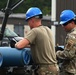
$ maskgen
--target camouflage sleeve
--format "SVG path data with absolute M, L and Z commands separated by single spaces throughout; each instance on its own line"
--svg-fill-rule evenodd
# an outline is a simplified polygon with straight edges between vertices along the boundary
M 65 46 L 63 51 L 57 51 L 56 53 L 57 57 L 64 59 L 70 59 L 74 57 L 76 53 L 76 34 L 71 34 L 69 35 L 68 35 L 65 42 Z

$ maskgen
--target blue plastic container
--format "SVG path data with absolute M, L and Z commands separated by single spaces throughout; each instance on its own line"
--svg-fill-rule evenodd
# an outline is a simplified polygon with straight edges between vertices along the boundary
M 0 52 L 0 67 L 1 67 L 3 60 L 2 54 Z
M 25 48 L 21 50 L 15 49 L 17 48 L 5 47 L 0 47 L 0 52 L 2 56 L 1 58 L 0 56 L 0 63 L 1 67 L 6 67 L 19 66 L 23 66 L 29 64 L 31 56 L 30 53 L 30 48 Z

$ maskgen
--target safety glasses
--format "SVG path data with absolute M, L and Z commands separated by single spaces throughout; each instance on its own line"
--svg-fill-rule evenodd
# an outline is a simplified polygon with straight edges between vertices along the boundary
M 68 25 L 68 24 L 72 22 L 72 20 L 71 20 L 65 23 L 61 25 L 66 26 Z
M 62 25 L 65 26 L 66 26 L 70 23 L 68 22 L 67 22 Z

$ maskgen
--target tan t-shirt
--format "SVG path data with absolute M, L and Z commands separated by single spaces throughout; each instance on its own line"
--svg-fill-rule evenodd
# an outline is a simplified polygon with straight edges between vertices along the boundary
M 33 60 L 35 64 L 44 64 L 42 63 L 47 64 L 53 64 L 57 63 L 55 51 L 54 45 L 52 32 L 51 31 L 48 27 L 44 26 L 41 26 L 34 28 L 29 32 L 28 33 L 26 37 L 24 37 L 30 41 L 32 56 Z

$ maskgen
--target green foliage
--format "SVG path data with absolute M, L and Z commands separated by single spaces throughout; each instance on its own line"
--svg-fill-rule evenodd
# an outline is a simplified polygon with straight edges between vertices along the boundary
M 48 14 L 49 16 L 51 13 L 51 0 L 46 0 L 48 1 L 42 0 L 24 0 L 24 2 L 12 12 L 17 13 L 24 13 L 29 9 L 27 8 L 34 7 L 39 7 L 42 11 L 44 15 Z M 0 9 L 4 8 L 6 6 L 7 0 L 4 0 L 0 1 Z M 13 3 L 19 1 L 17 0 L 13 0 Z
M 6 2 L 7 0 L 6 1 L 4 0 L 1 1 L 1 0 L 0 1 L 0 10 L 4 8 L 5 8 L 6 4 Z

